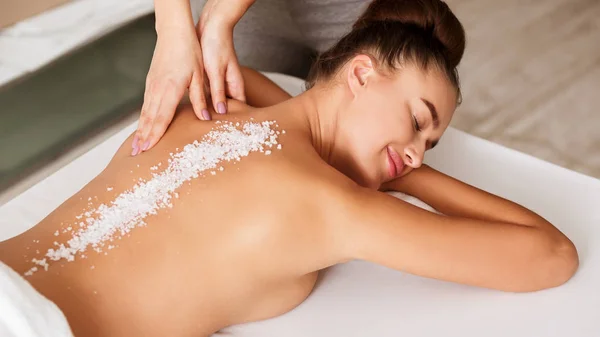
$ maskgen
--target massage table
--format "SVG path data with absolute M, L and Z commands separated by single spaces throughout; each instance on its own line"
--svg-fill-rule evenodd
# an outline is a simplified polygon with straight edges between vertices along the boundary
M 322 271 L 313 292 L 302 304 L 290 312 L 272 319 L 229 327 L 214 335 L 239 337 L 296 336 L 329 337 L 377 336 L 538 337 L 545 336 L 600 337 L 600 221 L 600 181 L 464 133 L 449 127 L 438 147 L 427 154 L 425 162 L 436 169 L 470 184 L 521 204 L 541 215 L 555 225 L 576 244 L 580 258 L 580 267 L 574 277 L 563 286 L 533 293 L 509 293 L 473 287 L 419 277 L 362 261 L 354 261 L 332 267 Z M 108 162 L 120 145 L 136 126 L 129 125 L 99 145 L 0 207 L 0 241 L 21 233 L 34 225 L 98 174 Z M 302 91 L 302 80 L 279 74 L 266 74 L 294 96 Z M 427 207 L 413 198 L 395 194 L 413 203 Z

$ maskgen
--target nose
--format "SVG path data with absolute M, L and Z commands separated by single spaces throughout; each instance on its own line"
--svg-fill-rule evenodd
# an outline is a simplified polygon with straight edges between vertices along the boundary
M 410 146 L 405 149 L 405 161 L 406 165 L 415 169 L 420 167 L 422 163 L 424 154 L 424 151 L 420 151 L 417 149 L 411 146 Z

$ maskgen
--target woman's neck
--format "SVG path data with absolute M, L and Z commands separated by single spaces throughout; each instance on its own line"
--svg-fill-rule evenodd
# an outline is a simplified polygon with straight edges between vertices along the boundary
M 311 141 L 314 147 L 322 159 L 326 161 L 328 164 L 333 165 L 335 148 L 340 145 L 336 143 L 336 139 L 340 109 L 344 100 L 342 92 L 334 87 L 329 88 L 322 85 L 317 85 L 296 97 L 288 101 L 290 105 L 288 107 L 295 116 L 301 119 L 310 135 Z

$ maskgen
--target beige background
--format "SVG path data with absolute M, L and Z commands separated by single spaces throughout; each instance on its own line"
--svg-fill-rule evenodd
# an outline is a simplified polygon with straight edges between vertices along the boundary
M 600 101 L 600 0 L 536 0 L 532 1 L 510 0 L 448 0 L 449 5 L 463 23 L 467 32 L 467 46 L 465 56 L 460 67 L 464 102 L 455 115 L 452 125 L 459 129 L 594 177 L 600 178 L 600 113 L 598 109 Z

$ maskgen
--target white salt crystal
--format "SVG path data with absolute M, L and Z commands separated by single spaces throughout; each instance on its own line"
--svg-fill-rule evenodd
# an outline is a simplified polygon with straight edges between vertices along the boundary
M 281 131 L 282 134 L 286 134 L 286 131 L 284 130 Z
M 216 175 L 216 172 L 214 171 L 209 172 L 212 174 L 210 175 Z
M 265 155 L 270 155 L 271 153 L 270 149 L 269 151 L 268 149 L 266 152 L 265 150 Z
M 32 258 L 32 263 L 43 267 L 46 272 L 48 269 L 48 263 L 46 262 L 46 258 L 40 260 L 35 258 Z M 34 268 L 36 268 L 35 266 Z
M 59 231 L 57 231 L 59 230 L 55 231 L 54 235 L 57 236 L 59 236 Z
M 223 169 L 222 165 L 219 169 L 219 171 L 224 171 L 224 167 Z
M 95 266 L 93 265 L 89 268 L 91 269 L 95 269 Z
M 34 266 L 35 267 L 33 267 L 23 274 L 26 276 L 29 276 L 34 275 L 32 274 L 38 270 L 38 268 Z
M 108 187 L 107 190 L 107 191 L 111 191 L 114 189 L 112 187 Z
M 282 149 L 282 145 L 280 144 L 278 144 L 277 147 L 278 150 L 281 150 Z
M 79 228 L 73 232 L 71 239 L 64 244 L 60 244 L 57 249 L 49 249 L 45 256 L 54 261 L 62 259 L 73 262 L 76 254 L 82 255 L 83 251 L 90 247 L 99 253 L 103 251 L 98 245 L 115 238 L 121 240 L 122 236 L 129 233 L 133 228 L 146 225 L 144 220 L 148 215 L 155 214 L 161 209 L 167 207 L 172 207 L 171 200 L 175 190 L 198 175 L 210 171 L 213 175 L 220 162 L 234 160 L 240 161 L 242 157 L 248 156 L 252 152 L 257 152 L 268 142 L 272 143 L 276 141 L 275 132 L 270 128 L 275 122 L 266 122 L 257 123 L 249 122 L 241 124 L 241 129 L 237 129 L 231 122 L 224 123 L 204 136 L 201 142 L 196 141 L 185 146 L 182 151 L 171 155 L 166 169 L 159 173 L 152 173 L 152 178 L 146 182 L 140 178 L 138 183 L 132 189 L 122 192 L 108 205 L 103 204 L 94 209 L 85 212 L 86 222 L 79 222 Z M 37 271 L 32 268 L 28 273 Z M 91 214 L 98 214 L 94 219 Z

